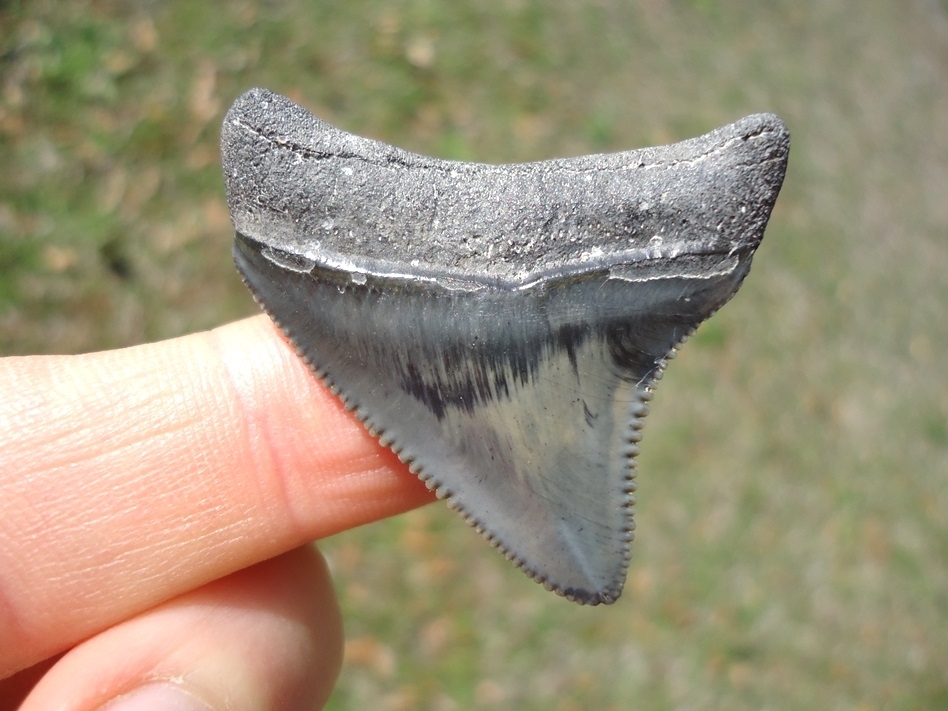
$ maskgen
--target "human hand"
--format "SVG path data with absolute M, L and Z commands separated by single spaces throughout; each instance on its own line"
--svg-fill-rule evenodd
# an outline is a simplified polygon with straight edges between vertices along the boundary
M 155 344 L 89 355 L 0 359 L 0 680 L 0 708 L 90 710 L 120 698 L 110 711 L 151 708 L 202 709 L 314 708 L 326 701 L 343 656 L 341 619 L 325 562 L 309 541 L 419 506 L 434 497 L 390 451 L 380 446 L 309 371 L 263 315 L 211 331 Z

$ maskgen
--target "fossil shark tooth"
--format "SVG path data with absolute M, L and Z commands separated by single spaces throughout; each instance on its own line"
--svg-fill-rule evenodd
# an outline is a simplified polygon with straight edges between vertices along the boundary
M 784 178 L 790 137 L 781 119 L 769 114 L 750 116 L 698 138 L 658 148 L 515 165 L 477 164 L 431 159 L 337 130 L 282 96 L 255 88 L 237 99 L 223 125 L 222 150 L 229 208 L 236 230 L 234 259 L 249 288 L 309 364 L 358 418 L 510 560 L 547 588 L 583 604 L 611 603 L 621 594 L 633 537 L 634 459 L 652 388 L 675 349 L 698 325 L 731 298 L 747 274 Z

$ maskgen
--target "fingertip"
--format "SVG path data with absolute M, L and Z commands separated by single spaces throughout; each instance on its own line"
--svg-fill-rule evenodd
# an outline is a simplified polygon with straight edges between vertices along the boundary
M 22 705 L 21 711 L 52 709 L 81 711 L 104 708 L 114 711 L 136 711 L 162 707 L 188 711 L 206 709 L 241 711 L 320 708 L 329 696 L 341 667 L 343 643 L 341 616 L 325 561 L 314 547 L 306 546 L 239 572 L 154 608 L 71 649 L 44 677 Z
M 326 537 L 346 529 L 409 510 L 433 501 L 435 497 L 393 452 L 379 443 L 293 350 L 277 327 L 264 316 L 223 326 L 210 333 L 228 380 L 234 384 L 234 398 L 247 426 L 240 439 L 245 450 L 244 463 L 251 463 L 261 490 L 277 488 L 281 496 L 269 498 L 278 503 L 280 518 L 293 520 L 301 541 Z
M 0 422 L 8 424 L 0 458 L 0 542 L 0 623 L 0 639 L 16 639 L 16 643 L 0 644 L 0 677 L 52 656 L 138 612 L 209 581 L 314 540 L 431 502 L 435 496 L 389 450 L 381 446 L 301 361 L 270 321 L 263 315 L 199 334 L 124 350 L 70 357 L 23 358 L 0 362 L 0 369 L 16 397 L 0 401 Z

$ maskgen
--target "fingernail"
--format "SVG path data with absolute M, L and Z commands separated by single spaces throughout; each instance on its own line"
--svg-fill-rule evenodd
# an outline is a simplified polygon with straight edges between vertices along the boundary
M 169 683 L 155 683 L 140 687 L 117 698 L 101 707 L 99 711 L 211 711 L 211 707 L 201 700 L 177 686 Z

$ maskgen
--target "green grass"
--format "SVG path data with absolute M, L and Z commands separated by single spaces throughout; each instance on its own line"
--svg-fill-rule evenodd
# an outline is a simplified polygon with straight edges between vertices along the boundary
M 288 94 L 340 127 L 426 153 L 461 159 L 516 161 L 628 148 L 690 137 L 749 112 L 780 112 L 793 130 L 792 166 L 765 241 L 742 293 L 681 351 L 657 391 L 639 462 L 638 539 L 626 594 L 611 608 L 583 609 L 556 598 L 515 571 L 449 512 L 437 506 L 326 540 L 346 616 L 351 655 L 330 708 L 417 709 L 927 709 L 948 707 L 948 316 L 948 72 L 948 22 L 944 3 L 837 0 L 756 4 L 708 0 L 645 2 L 367 0 L 363 2 L 199 3 L 35 2 L 0 5 L 0 354 L 85 351 L 169 337 L 257 312 L 233 271 L 217 150 L 218 126 L 231 99 L 257 84 Z

